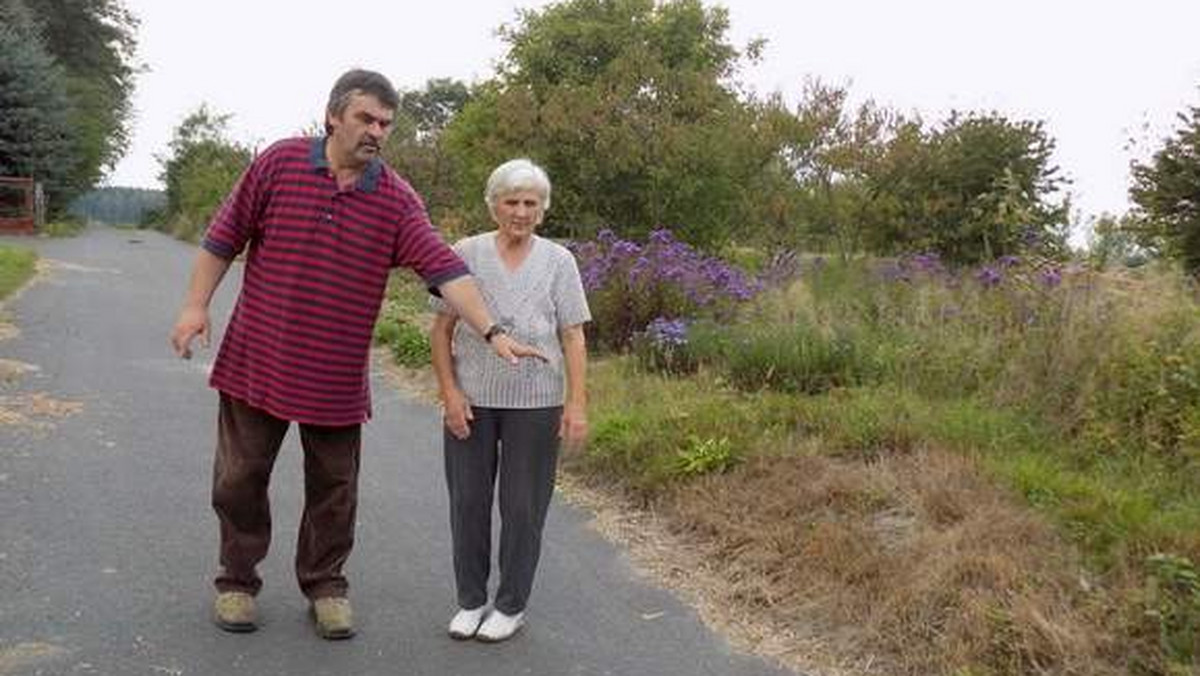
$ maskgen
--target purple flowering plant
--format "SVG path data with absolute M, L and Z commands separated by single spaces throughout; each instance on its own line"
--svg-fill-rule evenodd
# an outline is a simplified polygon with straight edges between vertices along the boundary
M 632 342 L 632 349 L 639 363 L 648 370 L 679 375 L 695 372 L 699 363 L 689 346 L 689 321 L 685 319 L 671 319 L 663 317 L 657 317 L 649 323 L 644 331 L 634 335 Z
M 646 332 L 654 321 L 661 320 L 653 329 L 661 338 L 684 334 L 675 331 L 680 325 L 668 322 L 702 318 L 725 320 L 731 319 L 738 307 L 757 296 L 764 287 L 763 282 L 721 259 L 706 255 L 679 240 L 667 229 L 654 230 L 643 243 L 623 239 L 607 228 L 594 239 L 569 245 L 577 259 L 583 284 L 595 320 L 589 326 L 594 341 L 603 349 L 622 351 L 632 347 L 635 336 Z

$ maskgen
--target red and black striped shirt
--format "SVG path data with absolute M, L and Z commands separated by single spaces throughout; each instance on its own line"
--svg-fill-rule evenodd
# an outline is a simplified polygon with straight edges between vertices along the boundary
M 340 191 L 324 154 L 324 139 L 296 138 L 278 142 L 256 157 L 219 209 L 201 245 L 213 254 L 229 260 L 247 249 L 242 289 L 212 370 L 211 386 L 282 419 L 327 426 L 358 424 L 370 418 L 369 351 L 374 326 L 391 267 L 410 266 L 432 288 L 470 272 L 432 227 L 420 198 L 410 186 L 380 160 L 374 160 L 354 186 Z

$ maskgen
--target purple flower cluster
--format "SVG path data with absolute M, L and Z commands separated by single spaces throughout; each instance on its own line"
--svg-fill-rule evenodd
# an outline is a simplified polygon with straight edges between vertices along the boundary
M 677 239 L 666 228 L 652 231 L 645 246 L 619 238 L 612 231 L 607 229 L 600 232 L 596 241 L 580 245 L 575 251 L 580 260 L 585 289 L 594 290 L 611 283 L 614 275 L 626 275 L 630 284 L 636 286 L 652 286 L 664 283 L 678 285 L 691 301 L 704 305 L 722 296 L 744 301 L 753 298 L 761 289 L 761 285 L 743 272 L 719 259 L 703 255 Z
M 946 267 L 936 253 L 922 253 L 903 257 L 893 260 L 886 260 L 875 265 L 875 274 L 886 282 L 912 282 L 917 279 L 924 278 L 942 278 L 948 275 Z
M 668 229 L 652 231 L 644 244 L 622 239 L 608 229 L 600 232 L 595 240 L 571 244 L 571 248 L 577 259 L 583 284 L 595 316 L 594 329 L 601 343 L 610 348 L 621 349 L 628 347 L 635 332 L 640 332 L 656 317 L 728 317 L 741 304 L 755 297 L 763 288 L 763 282 L 717 258 L 705 255 L 676 239 Z
M 984 266 L 975 275 L 976 280 L 985 288 L 994 288 L 1003 282 L 1003 276 L 998 268 L 991 266 Z
M 1040 282 L 1047 288 L 1055 288 L 1061 285 L 1063 278 L 1061 269 L 1057 267 L 1050 267 L 1042 270 L 1039 275 Z
M 670 348 L 679 347 L 687 344 L 688 321 L 681 319 L 670 319 L 662 317 L 657 317 L 648 324 L 645 331 L 646 337 L 658 348 Z

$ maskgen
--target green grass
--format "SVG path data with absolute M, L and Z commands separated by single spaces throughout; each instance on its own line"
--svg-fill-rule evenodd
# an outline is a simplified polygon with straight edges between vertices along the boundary
M 78 219 L 72 218 L 67 218 L 45 223 L 41 233 L 51 237 L 61 238 L 72 237 L 78 235 L 84 230 L 86 226 L 84 222 Z
M 37 257 L 36 253 L 29 249 L 5 246 L 0 246 L 0 300 L 6 297 L 26 282 L 34 273 L 34 267 Z
M 798 410 L 789 396 L 768 392 L 749 396 L 704 373 L 682 380 L 641 371 L 632 358 L 603 359 L 591 366 L 589 376 L 592 401 L 591 430 L 587 454 L 572 459 L 578 469 L 612 478 L 647 499 L 670 483 L 688 477 L 727 470 L 746 457 L 790 446 L 797 430 Z
M 430 319 L 429 295 L 421 281 L 410 272 L 399 270 L 390 278 L 386 297 L 374 330 L 374 343 L 388 347 L 396 363 L 413 368 L 426 367 L 430 361 L 430 346 L 426 326 Z

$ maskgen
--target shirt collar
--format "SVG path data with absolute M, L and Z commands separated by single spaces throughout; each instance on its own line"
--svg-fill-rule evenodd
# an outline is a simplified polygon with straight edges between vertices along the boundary
M 371 160 L 356 183 L 356 188 L 364 192 L 372 193 L 376 191 L 383 167 L 383 161 L 377 157 Z M 327 136 L 314 137 L 310 146 L 309 160 L 314 171 L 325 171 L 329 170 L 329 164 L 325 151 Z

